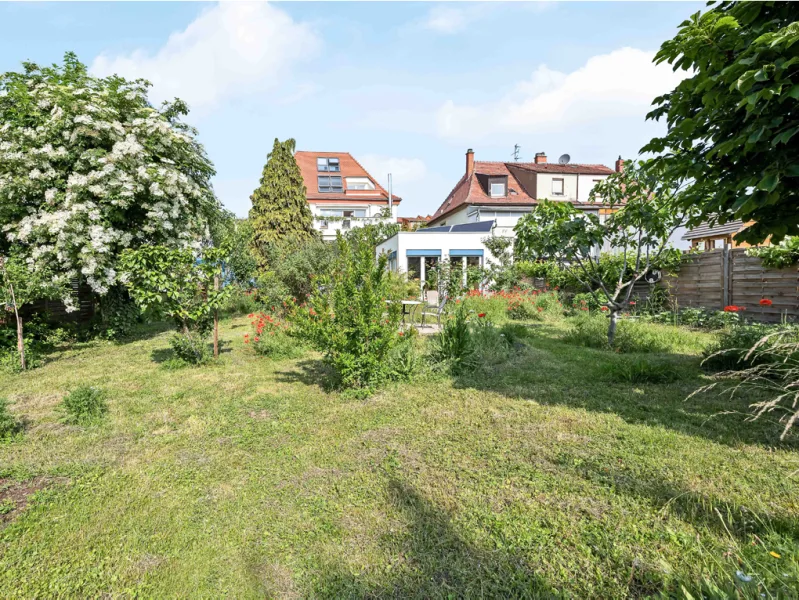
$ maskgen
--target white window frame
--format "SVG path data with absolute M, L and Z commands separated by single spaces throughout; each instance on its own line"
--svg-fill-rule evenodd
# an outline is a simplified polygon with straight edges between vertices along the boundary
M 565 178 L 552 178 L 552 196 L 565 196 Z M 556 182 L 560 182 L 560 192 L 556 191 Z
M 506 194 L 506 187 L 504 183 L 498 182 L 500 183 L 494 182 L 490 184 L 490 197 L 504 197 Z M 498 186 L 500 189 L 500 193 L 494 193 L 495 186 Z
M 376 189 L 375 185 L 369 178 L 365 177 L 346 177 L 346 185 L 348 190 L 369 191 L 373 191 Z

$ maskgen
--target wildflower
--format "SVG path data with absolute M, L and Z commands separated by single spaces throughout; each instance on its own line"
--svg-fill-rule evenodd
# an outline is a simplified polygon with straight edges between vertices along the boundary
M 478 316 L 480 318 L 484 318 L 486 315 L 486 313 L 479 313 Z
M 249 339 L 245 339 L 244 342 L 246 344 L 248 344 L 249 343 Z
M 604 311 L 608 311 L 608 307 L 607 306 L 603 306 L 599 308 L 601 309 L 599 310 Z
M 542 312 L 543 310 L 543 308 L 541 307 L 539 307 L 537 308 L 538 312 Z
M 738 306 L 734 305 L 729 305 L 724 307 L 724 312 L 737 312 L 741 309 Z
M 759 303 L 762 306 L 771 306 L 773 303 L 773 301 L 769 299 L 765 298 L 764 298 L 760 300 Z
M 248 318 L 253 318 L 254 316 L 253 312 L 252 314 L 251 312 L 248 316 Z
M 629 305 L 633 306 L 637 304 L 636 303 L 635 301 L 631 301 L 630 300 Z
M 254 340 L 256 342 L 260 341 L 260 338 L 259 337 L 255 337 Z
M 781 558 L 781 555 L 776 552 L 772 551 L 769 554 L 775 558 Z
M 401 337 L 404 336 L 404 332 L 401 332 L 401 331 L 397 334 Z

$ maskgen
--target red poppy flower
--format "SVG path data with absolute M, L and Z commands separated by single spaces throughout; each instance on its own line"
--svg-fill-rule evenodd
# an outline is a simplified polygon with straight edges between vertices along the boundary
M 259 337 L 255 337 L 254 340 L 256 342 L 257 342 L 261 339 Z
M 400 336 L 404 336 L 404 332 L 399 332 L 398 335 Z
M 486 313 L 479 313 L 478 316 L 480 318 L 484 318 L 486 315 Z
M 724 312 L 738 312 L 740 309 L 740 307 L 733 305 L 729 305 L 724 307 Z
M 765 298 L 764 298 L 760 300 L 759 303 L 762 306 L 771 306 L 773 303 L 773 301 L 769 299 Z
M 635 301 L 631 301 L 630 300 L 629 305 L 634 305 L 632 306 L 636 305 L 636 302 Z
M 607 306 L 603 306 L 599 309 L 602 311 L 607 311 L 608 309 L 608 307 Z
M 248 344 L 249 343 L 249 339 L 245 339 L 244 342 L 246 344 Z
M 254 316 L 253 312 L 252 314 L 251 312 L 248 316 L 248 318 L 253 318 Z

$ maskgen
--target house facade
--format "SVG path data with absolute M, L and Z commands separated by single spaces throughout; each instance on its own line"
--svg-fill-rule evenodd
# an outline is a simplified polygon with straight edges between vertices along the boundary
M 306 188 L 306 197 L 314 218 L 314 226 L 321 234 L 324 240 L 334 240 L 338 231 L 344 231 L 367 224 L 383 223 L 396 223 L 398 207 L 401 199 L 393 194 L 389 199 L 389 194 L 348 152 L 324 152 L 296 151 L 295 159 L 300 169 Z
M 513 229 L 520 218 L 531 211 L 537 204 L 539 200 L 546 199 L 569 202 L 582 210 L 603 216 L 607 211 L 601 204 L 590 202 L 589 195 L 594 185 L 615 172 L 605 165 L 591 164 L 557 164 L 548 162 L 544 152 L 537 153 L 533 162 L 499 162 L 475 161 L 473 149 L 466 152 L 466 162 L 464 174 L 430 220 L 429 226 L 453 225 L 485 221 L 495 221 L 494 235 L 514 237 Z M 621 170 L 623 164 L 620 156 L 615 165 L 616 171 Z
M 723 224 L 716 224 L 711 226 L 708 222 L 704 222 L 697 226 L 688 230 L 682 235 L 682 239 L 689 243 L 692 248 L 703 251 L 707 251 L 725 247 L 736 248 L 748 248 L 750 244 L 743 242 L 735 242 L 734 235 L 744 229 L 747 224 L 740 220 L 733 220 Z M 760 245 L 769 245 L 770 241 L 766 240 Z
M 448 262 L 451 269 L 460 270 L 465 285 L 467 281 L 467 272 L 470 267 L 485 267 L 497 261 L 482 240 L 491 236 L 495 225 L 492 220 L 464 224 L 424 228 L 414 231 L 401 231 L 379 245 L 376 250 L 378 255 L 384 253 L 388 255 L 388 267 L 391 271 L 407 274 L 408 281 L 419 281 L 420 293 L 427 289 L 432 289 L 436 286 L 429 276 L 444 262 Z

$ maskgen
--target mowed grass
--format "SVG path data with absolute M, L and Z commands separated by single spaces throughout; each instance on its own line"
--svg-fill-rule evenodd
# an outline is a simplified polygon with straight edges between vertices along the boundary
M 392 387 L 365 401 L 325 391 L 325 372 L 316 354 L 277 363 L 254 355 L 242 342 L 246 318 L 223 322 L 224 354 L 217 365 L 168 370 L 168 333 L 155 327 L 127 344 L 95 343 L 57 355 L 41 369 L 0 379 L 0 397 L 9 397 L 12 411 L 26 420 L 25 437 L 0 444 L 0 490 L 29 481 L 39 489 L 24 508 L 0 524 L 0 597 L 321 597 L 529 597 L 620 598 L 703 592 L 744 597 L 797 597 L 799 565 L 799 451 L 796 435 L 779 443 L 780 425 L 770 421 L 744 422 L 747 401 L 718 396 L 686 397 L 704 383 L 695 354 L 655 355 L 678 373 L 666 384 L 617 383 L 607 365 L 627 357 L 563 342 L 563 326 L 533 325 L 508 364 L 453 379 L 446 377 Z M 87 426 L 64 425 L 57 407 L 64 395 L 79 385 L 102 387 L 110 411 L 104 419 Z M 753 580 L 744 584 L 736 571 Z

